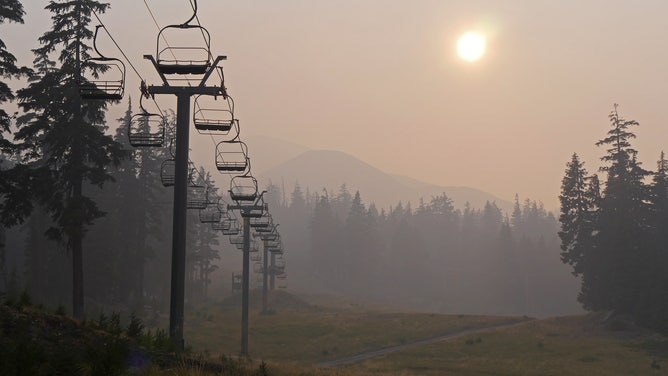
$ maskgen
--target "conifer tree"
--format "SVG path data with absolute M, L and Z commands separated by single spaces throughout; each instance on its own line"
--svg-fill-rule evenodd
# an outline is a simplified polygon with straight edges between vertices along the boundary
M 16 66 L 16 58 L 12 53 L 8 51 L 5 42 L 0 37 L 0 77 L 4 81 L 0 81 L 0 105 L 15 99 L 14 93 L 10 87 L 4 80 L 26 76 L 29 72 L 28 68 Z M 5 0 L 0 5 L 0 25 L 6 22 L 23 23 L 23 17 L 25 13 L 21 2 L 17 0 Z M 3 133 L 10 131 L 10 123 L 13 116 L 8 113 L 4 107 L 0 107 L 0 151 L 11 151 L 11 143 L 3 138 Z
M 578 156 L 575 152 L 568 163 L 565 175 L 562 180 L 561 193 L 559 197 L 561 208 L 561 213 L 559 219 L 561 226 L 559 233 L 562 251 L 561 256 L 563 262 L 573 266 L 573 273 L 577 276 L 581 275 L 585 264 L 586 253 L 591 245 L 591 236 L 593 224 L 591 220 L 591 204 L 588 197 L 587 172 Z
M 314 209 L 309 224 L 310 255 L 314 268 L 314 273 L 319 276 L 322 280 L 327 281 L 337 282 L 341 274 L 341 259 L 339 254 L 342 241 L 341 232 L 341 225 L 339 221 L 336 217 L 331 206 L 329 196 L 325 193 L 316 200 Z
M 89 226 L 103 214 L 89 194 L 83 191 L 84 183 L 100 187 L 112 178 L 107 166 L 118 165 L 125 154 L 120 145 L 104 133 L 106 129 L 104 118 L 106 101 L 82 100 L 78 90 L 81 62 L 88 58 L 93 33 L 88 27 L 94 13 L 103 13 L 110 5 L 93 0 L 61 1 L 52 0 L 45 8 L 52 13 L 52 28 L 39 37 L 40 47 L 34 50 L 37 73 L 31 78 L 28 86 L 17 92 L 23 114 L 17 120 L 18 130 L 14 136 L 21 155 L 19 167 L 27 184 L 25 192 L 39 201 L 50 214 L 55 225 L 47 231 L 50 237 L 63 242 L 71 253 L 73 268 L 73 315 L 81 319 L 84 313 L 83 266 L 83 252 L 82 241 Z
M 588 302 L 592 309 L 611 309 L 630 314 L 634 313 L 640 292 L 647 286 L 641 272 L 650 260 L 647 253 L 647 206 L 648 190 L 643 180 L 649 173 L 642 168 L 637 158 L 637 151 L 632 147 L 631 142 L 635 135 L 630 128 L 639 125 L 637 121 L 625 119 L 619 115 L 616 104 L 609 116 L 611 128 L 608 132 L 607 137 L 597 142 L 596 146 L 607 146 L 606 154 L 600 159 L 608 164 L 600 168 L 607 173 L 606 184 L 603 190 L 597 217 L 596 234 L 594 241 L 595 252 L 591 267 L 595 269 L 596 285 L 589 295 Z
M 3 171 L 9 166 L 5 166 L 5 153 L 12 155 L 12 146 L 11 142 L 4 138 L 4 134 L 10 131 L 10 127 L 13 116 L 6 111 L 4 104 L 15 99 L 14 93 L 10 87 L 5 81 L 14 78 L 18 78 L 29 73 L 29 69 L 16 66 L 16 58 L 12 53 L 8 51 L 5 42 L 0 37 L 0 80 L 0 121 L 0 198 L 1 206 L 12 205 L 12 202 L 2 202 L 7 200 L 9 190 L 13 190 L 16 195 L 17 187 L 9 184 L 9 175 Z M 0 3 L 0 25 L 6 22 L 23 23 L 23 17 L 25 13 L 21 2 L 17 0 L 8 0 Z M 5 230 L 3 225 L 0 225 L 0 272 L 6 277 L 4 270 L 5 254 Z
M 664 333 L 668 333 L 668 323 L 665 319 L 668 315 L 668 275 L 666 271 L 668 267 L 668 223 L 668 163 L 662 151 L 650 187 L 649 205 L 650 209 L 650 222 L 649 226 L 650 236 L 650 242 L 649 251 L 652 261 L 645 272 L 651 279 L 651 283 L 646 292 L 646 299 L 641 304 L 639 322 Z

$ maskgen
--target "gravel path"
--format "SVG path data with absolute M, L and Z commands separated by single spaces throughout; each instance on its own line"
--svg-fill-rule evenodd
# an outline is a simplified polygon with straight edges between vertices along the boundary
M 523 320 L 517 321 L 463 330 L 436 337 L 396 346 L 389 347 L 363 353 L 335 360 L 319 363 L 316 365 L 322 367 L 333 367 L 346 365 L 356 363 L 387 354 L 416 347 L 440 342 L 446 340 L 453 339 L 494 329 L 514 326 L 523 324 L 532 320 Z

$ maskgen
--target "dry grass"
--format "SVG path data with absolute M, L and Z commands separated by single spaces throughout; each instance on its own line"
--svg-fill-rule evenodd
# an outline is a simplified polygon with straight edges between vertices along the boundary
M 509 328 L 494 330 L 481 334 L 396 353 L 347 368 L 351 372 L 368 372 L 382 374 L 402 372 L 406 375 L 551 375 L 557 376 L 580 375 L 668 375 L 668 361 L 658 359 L 640 347 L 649 338 L 647 333 L 633 329 L 613 333 L 600 323 L 600 317 L 596 315 L 587 315 L 540 320 Z
M 514 318 L 500 317 L 460 316 L 417 313 L 404 313 L 342 300 L 329 304 L 321 297 L 310 301 L 319 301 L 318 305 L 306 303 L 292 296 L 275 295 L 277 311 L 273 314 L 260 316 L 257 304 L 253 305 L 250 323 L 250 352 L 254 360 L 243 364 L 243 375 L 256 375 L 261 360 L 266 360 L 268 373 L 272 376 L 300 375 L 304 376 L 439 375 L 668 375 L 668 340 L 631 326 L 614 331 L 601 323 L 602 317 L 595 314 L 538 320 L 401 351 L 348 366 L 327 368 L 319 368 L 313 364 L 368 351 L 415 341 L 465 329 L 506 322 Z M 238 354 L 240 338 L 240 313 L 233 298 L 229 301 L 198 308 L 187 315 L 186 338 L 195 351 L 211 354 Z M 211 375 L 198 370 L 158 371 L 145 376 L 182 375 Z
M 381 348 L 394 346 L 461 330 L 510 321 L 507 317 L 460 316 L 419 313 L 382 312 L 362 306 L 349 306 L 338 308 L 327 308 L 312 306 L 304 302 L 294 302 L 290 305 L 280 308 L 274 314 L 260 315 L 255 309 L 250 317 L 249 352 L 254 359 L 311 364 L 343 357 Z M 194 350 L 201 352 L 235 354 L 239 352 L 241 330 L 240 325 L 241 317 L 238 309 L 224 309 L 209 306 L 198 309 L 189 316 L 186 325 L 185 337 Z

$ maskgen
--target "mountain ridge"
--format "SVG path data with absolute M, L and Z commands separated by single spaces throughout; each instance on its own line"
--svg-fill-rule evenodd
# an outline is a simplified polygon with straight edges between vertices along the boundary
M 467 202 L 474 208 L 482 209 L 486 202 L 495 202 L 498 207 L 508 213 L 512 210 L 513 203 L 478 189 L 462 186 L 442 186 L 426 183 L 414 178 L 396 174 L 387 173 L 368 163 L 350 154 L 335 150 L 326 150 L 308 149 L 293 157 L 266 169 L 257 176 L 263 186 L 270 183 L 283 185 L 288 192 L 298 183 L 303 190 L 317 191 L 321 190 L 336 191 L 343 185 L 351 192 L 359 191 L 364 202 L 373 203 L 380 208 L 388 208 L 400 202 L 405 204 L 409 202 L 415 207 L 421 199 L 428 202 L 432 197 L 444 193 L 453 200 L 454 207 L 462 210 Z

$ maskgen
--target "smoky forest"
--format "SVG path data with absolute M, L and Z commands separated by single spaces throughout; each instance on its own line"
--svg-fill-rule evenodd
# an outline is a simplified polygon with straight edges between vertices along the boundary
M 202 125 L 210 133 L 224 126 L 238 133 L 217 146 L 242 146 L 242 167 L 216 159 L 216 170 L 188 160 L 184 302 L 186 311 L 241 294 L 242 259 L 250 256 L 249 285 L 254 292 L 266 288 L 267 252 L 254 252 L 268 244 L 260 231 L 243 236 L 229 225 L 260 223 L 235 221 L 259 207 L 258 219 L 271 210 L 271 233 L 281 237 L 273 251 L 271 289 L 349 297 L 407 310 L 445 314 L 541 317 L 604 311 L 622 315 L 645 327 L 668 335 L 668 164 L 662 152 L 654 169 L 645 169 L 634 146 L 636 121 L 624 119 L 615 103 L 607 119 L 601 115 L 600 140 L 590 140 L 601 159 L 585 163 L 577 152 L 566 162 L 559 195 L 560 208 L 555 210 L 532 198 L 516 195 L 507 208 L 491 199 L 479 208 L 467 202 L 455 202 L 445 192 L 415 201 L 401 200 L 388 207 L 375 206 L 373 194 L 349 188 L 353 181 L 341 181 L 337 187 L 307 186 L 291 181 L 257 181 L 250 173 L 250 154 L 239 138 L 239 122 L 235 118 Z M 162 134 L 137 133 L 132 124 L 160 90 L 142 83 L 142 91 L 130 96 L 82 90 L 109 69 L 108 60 L 90 61 L 96 56 L 94 18 L 108 10 L 109 4 L 91 0 L 48 2 L 52 24 L 39 39 L 32 66 L 21 66 L 0 38 L 0 297 L 11 301 L 27 295 L 33 303 L 84 320 L 111 312 L 140 317 L 149 328 L 163 325 L 170 310 L 175 220 L 175 176 L 166 176 L 166 162 L 175 163 L 174 142 L 180 119 L 176 109 L 164 109 Z M 25 13 L 19 0 L 0 2 L 0 23 L 21 24 Z M 255 183 L 249 204 L 240 204 L 245 198 L 233 184 L 239 178 Z M 223 83 L 214 93 L 225 99 L 231 113 L 234 105 Z M 90 82 L 82 81 L 82 68 L 94 72 Z M 178 63 L 161 73 L 179 69 Z M 229 155 L 216 149 L 217 158 Z M 139 128 L 150 124 L 146 118 Z

